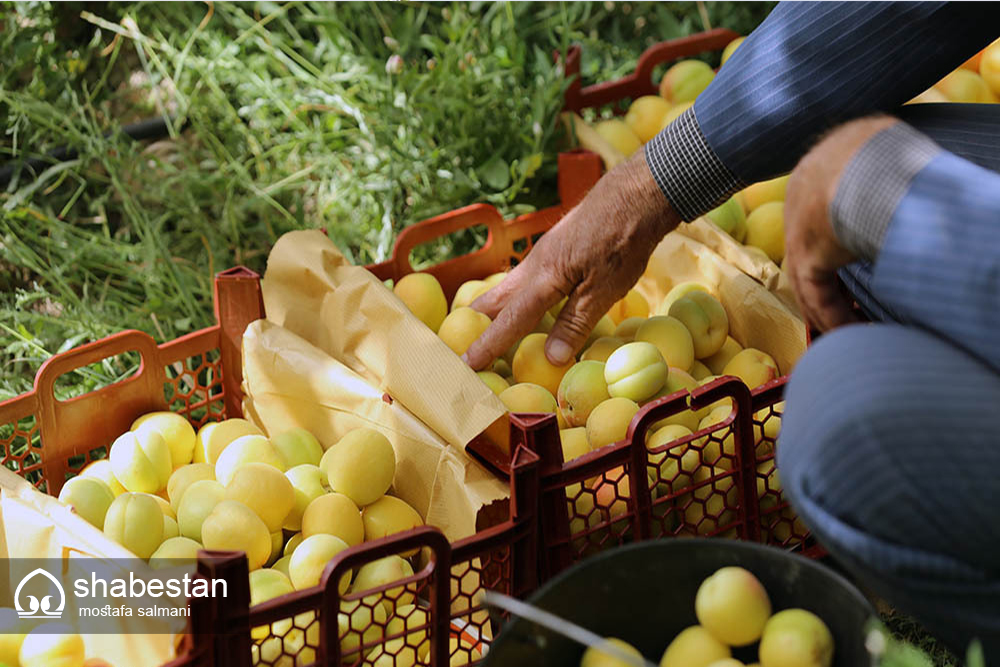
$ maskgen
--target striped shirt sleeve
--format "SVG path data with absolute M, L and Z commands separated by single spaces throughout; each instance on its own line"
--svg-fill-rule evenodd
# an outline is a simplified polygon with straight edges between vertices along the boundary
M 693 106 L 646 145 L 646 161 L 663 194 L 683 219 L 691 220 L 718 205 L 741 186 L 787 173 L 824 132 L 848 120 L 879 112 L 891 112 L 941 78 L 995 38 L 1000 16 L 1000 3 L 894 2 L 782 2 L 734 53 Z
M 654 179 L 674 210 L 684 220 L 693 220 L 703 213 L 713 208 L 730 195 L 746 185 L 724 164 L 708 143 L 697 122 L 695 111 L 692 106 L 644 146 L 646 159 Z

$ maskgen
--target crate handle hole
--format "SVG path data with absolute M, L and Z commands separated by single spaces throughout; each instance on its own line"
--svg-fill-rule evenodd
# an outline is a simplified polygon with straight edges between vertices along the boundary
M 470 254 L 480 250 L 485 246 L 489 235 L 489 228 L 484 224 L 478 224 L 445 234 L 415 246 L 410 250 L 408 261 L 415 271 L 422 271 L 450 259 Z
M 53 393 L 58 401 L 68 401 L 81 395 L 119 383 L 134 377 L 139 373 L 141 366 L 141 356 L 138 351 L 129 350 L 67 372 L 57 377 L 53 383 Z

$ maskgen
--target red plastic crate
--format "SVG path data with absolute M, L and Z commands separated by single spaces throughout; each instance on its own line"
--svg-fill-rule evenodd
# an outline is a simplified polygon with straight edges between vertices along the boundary
M 457 625 L 484 647 L 498 630 L 479 605 L 478 596 L 484 586 L 522 597 L 537 586 L 535 509 L 537 505 L 538 457 L 532 452 L 536 418 L 515 416 L 512 420 L 511 498 L 508 507 L 493 507 L 477 534 L 451 545 L 437 528 L 425 527 L 352 547 L 330 562 L 320 586 L 278 598 L 250 609 L 247 562 L 243 554 L 202 551 L 197 570 L 206 578 L 227 579 L 230 597 L 222 601 L 200 598 L 191 599 L 189 629 L 171 666 L 248 667 L 251 663 L 253 644 L 259 657 L 261 641 L 251 642 L 251 629 L 305 612 L 313 614 L 305 628 L 314 643 L 280 641 L 272 660 L 256 660 L 260 665 L 324 664 L 355 664 L 361 656 L 346 656 L 338 663 L 339 634 L 335 612 L 342 602 L 335 584 L 341 572 L 387 555 L 424 547 L 434 554 L 428 565 L 413 577 L 361 595 L 386 595 L 385 588 L 410 587 L 427 601 L 434 655 L 428 665 L 449 665 L 449 637 Z M 169 409 L 187 417 L 196 427 L 210 421 L 241 416 L 241 337 L 248 324 L 264 315 L 258 275 L 240 266 L 217 275 L 215 286 L 217 324 L 161 345 L 143 332 L 126 331 L 52 357 L 38 370 L 33 390 L 0 404 L 0 442 L 3 464 L 29 480 L 40 490 L 54 495 L 90 461 L 107 457 L 107 448 L 138 416 L 149 411 Z M 132 377 L 66 401 L 57 399 L 53 387 L 63 374 L 126 352 L 138 352 L 142 364 Z M 457 646 L 453 664 L 464 664 L 461 655 L 472 656 L 469 644 Z
M 591 552 L 629 541 L 686 534 L 728 535 L 798 548 L 811 546 L 790 515 L 765 464 L 772 460 L 766 436 L 758 446 L 756 435 L 778 415 L 784 378 L 750 392 L 740 381 L 725 377 L 692 393 L 680 392 L 645 406 L 633 421 L 626 439 L 564 464 L 555 419 L 551 416 L 514 415 L 510 457 L 472 444 L 471 449 L 511 479 L 510 513 L 498 523 L 450 546 L 436 529 L 425 528 L 346 550 L 329 564 L 321 585 L 249 609 L 245 559 L 241 555 L 205 553 L 198 568 L 206 576 L 230 578 L 235 600 L 229 605 L 192 607 L 192 629 L 206 631 L 184 641 L 185 654 L 171 664 L 248 666 L 251 628 L 267 624 L 282 634 L 266 664 L 287 665 L 314 659 L 322 664 L 356 664 L 361 654 L 338 656 L 341 631 L 333 620 L 342 600 L 334 583 L 345 569 L 387 554 L 421 547 L 433 555 L 428 566 L 409 579 L 365 594 L 393 597 L 398 586 L 408 586 L 429 600 L 433 659 L 433 666 L 448 664 L 448 635 L 456 633 L 452 620 L 495 631 L 476 602 L 477 588 L 490 587 L 519 596 Z M 186 415 L 195 424 L 240 415 L 240 337 L 247 324 L 263 314 L 257 275 L 239 267 L 219 275 L 216 284 L 217 325 L 158 346 L 147 335 L 128 331 L 52 358 L 39 371 L 34 391 L 0 404 L 0 438 L 5 463 L 49 493 L 57 493 L 63 482 L 90 460 L 104 456 L 107 445 L 145 411 L 168 408 Z M 449 300 L 462 282 L 505 270 L 522 259 L 540 235 L 558 221 L 598 180 L 603 169 L 599 157 L 584 150 L 559 155 L 560 205 L 507 220 L 488 204 L 469 206 L 407 228 L 398 236 L 391 259 L 368 268 L 381 279 L 398 279 L 413 271 L 409 258 L 414 247 L 462 229 L 485 224 L 489 233 L 484 248 L 427 269 L 440 280 Z M 650 74 L 657 63 L 723 47 L 736 33 L 718 30 L 650 47 L 632 77 L 567 93 L 567 110 L 612 103 L 625 97 L 656 93 Z M 56 401 L 52 389 L 55 378 L 73 369 L 128 350 L 138 351 L 144 360 L 139 374 L 109 387 L 65 402 Z M 649 426 L 675 413 L 703 407 L 726 397 L 735 403 L 726 421 L 649 453 L 644 442 Z M 686 485 L 683 476 L 696 474 L 683 464 L 683 448 L 702 450 L 714 442 L 728 466 Z M 566 489 L 598 477 L 608 490 L 597 494 L 586 488 Z M 657 465 L 651 481 L 644 472 L 662 459 L 679 462 L 676 473 Z M 471 657 L 468 644 L 458 644 L 456 654 Z M 98 410 L 109 417 L 101 422 L 87 418 Z M 470 591 L 465 584 L 475 577 L 482 583 Z M 572 51 L 566 72 L 574 72 Z
M 779 417 L 785 377 L 750 392 L 738 379 L 725 378 L 691 393 L 681 392 L 645 407 L 633 421 L 628 439 L 564 464 L 555 421 L 538 426 L 548 433 L 535 440 L 541 460 L 540 576 L 543 581 L 588 554 L 632 540 L 692 534 L 729 536 L 781 546 L 815 556 L 821 553 L 782 497 L 773 466 L 774 436 L 763 436 Z M 425 270 L 439 279 L 449 300 L 461 283 L 505 270 L 523 258 L 533 241 L 562 217 L 599 178 L 603 169 L 599 156 L 586 150 L 560 155 L 559 178 L 562 205 L 504 221 L 493 207 L 482 205 L 468 207 L 409 227 L 398 237 L 392 259 L 369 268 L 380 278 L 397 280 L 413 270 L 407 258 L 414 247 L 463 228 L 486 224 L 490 233 L 484 248 Z M 621 79 L 582 88 L 577 80 L 567 90 L 565 110 L 611 105 L 617 113 L 625 113 L 624 102 L 658 91 L 651 74 L 657 65 L 723 48 L 738 34 L 723 28 L 652 46 L 643 53 L 634 73 Z M 734 403 L 733 413 L 721 423 L 648 453 L 645 447 L 646 414 L 650 424 L 680 411 L 700 408 L 728 396 Z M 683 449 L 704 450 L 703 440 L 721 447 L 731 437 L 733 453 L 725 459 L 730 467 L 705 477 L 703 464 L 689 470 L 681 462 Z M 656 479 L 652 485 L 636 471 L 650 468 L 651 460 L 663 457 L 678 462 L 675 479 Z M 476 441 L 469 449 L 501 473 L 507 472 L 504 456 Z M 580 49 L 574 46 L 567 58 L 566 72 L 569 77 L 579 72 Z M 579 485 L 587 479 L 605 483 L 600 494 Z M 684 477 L 698 477 L 691 485 L 673 488 Z
M 583 197 L 600 178 L 602 171 L 602 162 L 598 156 L 588 151 L 562 152 L 558 157 L 559 172 L 558 181 L 560 204 L 505 221 L 496 208 L 487 204 L 473 204 L 410 226 L 400 232 L 394 244 L 392 255 L 389 259 L 366 267 L 381 280 L 397 280 L 414 271 L 410 261 L 411 252 L 419 246 L 464 229 L 482 226 L 487 229 L 488 235 L 483 247 L 465 255 L 450 259 L 423 270 L 437 278 L 450 302 L 459 286 L 466 281 L 484 278 L 494 273 L 506 270 L 523 259 L 539 236 L 550 228 Z
M 613 81 L 598 83 L 584 88 L 579 78 L 581 51 L 579 46 L 572 47 L 567 55 L 565 66 L 565 76 L 574 77 L 565 94 L 564 110 L 578 112 L 588 108 L 598 108 L 610 105 L 616 114 L 624 114 L 627 110 L 627 104 L 641 96 L 658 94 L 658 82 L 653 81 L 653 70 L 659 65 L 709 52 L 720 51 L 740 34 L 722 27 L 711 30 L 655 44 L 646 49 L 640 56 L 633 73 Z
M 629 438 L 564 464 L 556 419 L 542 420 L 536 425 L 543 433 L 532 441 L 541 460 L 540 576 L 543 581 L 588 554 L 633 540 L 680 535 L 726 535 L 814 552 L 812 545 L 782 498 L 772 469 L 774 436 L 761 440 L 764 427 L 779 415 L 774 406 L 780 402 L 785 379 L 777 380 L 753 393 L 736 378 L 723 378 L 690 394 L 683 391 L 644 407 L 633 421 Z M 485 248 L 426 270 L 439 278 L 449 298 L 465 280 L 479 279 L 506 268 L 525 255 L 513 250 L 513 243 L 522 238 L 525 245 L 555 223 L 569 208 L 563 205 L 502 222 L 499 212 L 489 206 L 478 204 L 412 226 L 399 236 L 392 259 L 372 268 L 380 278 L 396 280 L 413 271 L 406 259 L 413 247 L 465 227 L 486 224 L 491 231 Z M 644 436 L 650 425 L 680 411 L 697 410 L 726 397 L 735 403 L 731 415 L 721 423 L 648 453 Z M 651 485 L 635 471 L 650 469 L 651 461 L 664 457 L 680 462 L 683 448 L 702 450 L 714 443 L 719 450 L 728 439 L 735 443 L 725 447 L 734 451 L 721 461 L 728 466 L 706 477 L 704 463 L 690 470 L 680 465 L 674 479 L 655 478 Z M 575 170 L 581 167 L 592 170 L 601 163 L 595 153 L 577 152 L 561 160 L 560 183 L 588 183 L 585 170 L 577 177 Z M 506 457 L 483 442 L 471 442 L 469 450 L 502 474 L 507 473 Z M 586 480 L 603 481 L 605 489 L 599 493 L 580 484 Z M 690 476 L 692 484 L 679 483 Z
M 753 455 L 753 466 L 745 467 L 743 473 L 750 478 L 739 482 L 740 494 L 747 510 L 735 507 L 742 538 L 797 549 L 809 555 L 818 555 L 822 552 L 809 537 L 808 532 L 791 511 L 781 494 L 779 481 L 774 470 L 774 438 L 770 432 L 780 414 L 779 404 L 783 401 L 783 391 L 787 378 L 780 378 L 765 386 L 755 389 L 744 408 L 737 407 L 729 420 L 717 426 L 711 437 L 724 438 L 733 425 L 742 421 L 741 411 L 750 413 L 753 429 L 743 426 L 746 432 L 745 455 L 748 461 Z M 653 81 L 653 71 L 657 66 L 709 52 L 719 51 L 740 35 L 730 30 L 719 28 L 713 30 L 653 45 L 641 54 L 634 72 L 618 80 L 599 83 L 584 88 L 578 78 L 581 56 L 580 47 L 573 47 L 567 55 L 565 70 L 567 77 L 576 77 L 566 92 L 564 110 L 578 112 L 590 108 L 610 107 L 615 114 L 624 114 L 631 101 L 641 96 L 658 94 L 658 82 Z M 671 513 L 667 512 L 666 517 L 654 518 L 653 525 L 660 524 L 660 530 L 652 530 L 652 536 L 677 532 L 666 527 Z M 686 443 L 681 441 L 656 451 L 658 455 L 675 456 L 664 450 L 682 449 Z M 646 502 L 644 497 L 633 510 L 642 513 Z M 645 447 L 632 443 L 638 458 Z M 666 504 L 662 499 L 651 501 L 653 507 Z M 543 472 L 543 496 L 548 486 Z M 753 495 L 748 491 L 755 485 L 758 489 Z M 564 168 L 573 169 L 574 163 L 567 163 Z M 690 441 L 701 439 L 693 436 Z M 720 482 L 716 479 L 713 488 Z
M 187 417 L 197 428 L 207 422 L 241 414 L 241 336 L 248 324 L 264 315 L 258 275 L 240 266 L 220 273 L 214 282 L 217 324 L 160 345 L 142 331 L 125 331 L 56 355 L 44 362 L 37 373 L 32 391 L 0 404 L 0 442 L 3 464 L 51 495 L 58 495 L 65 481 L 93 460 L 107 457 L 107 448 L 139 415 L 156 410 L 172 410 Z M 138 352 L 142 362 L 133 376 L 74 399 L 58 400 L 54 392 L 57 379 L 69 372 L 127 352 Z

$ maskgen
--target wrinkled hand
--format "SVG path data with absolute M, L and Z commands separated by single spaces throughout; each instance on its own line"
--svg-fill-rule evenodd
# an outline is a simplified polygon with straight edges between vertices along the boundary
M 467 351 L 464 358 L 474 370 L 485 367 L 533 329 L 547 311 L 564 297 L 568 297 L 547 340 L 546 357 L 557 366 L 568 362 L 582 347 L 594 326 L 616 301 L 622 298 L 641 276 L 656 245 L 679 221 L 651 176 L 643 154 L 640 150 L 636 155 L 607 174 L 574 209 L 542 237 L 525 259 L 499 285 L 477 299 L 471 306 L 493 319 L 492 325 Z
M 809 323 L 825 331 L 856 320 L 848 300 L 840 290 L 836 278 L 836 270 L 856 259 L 836 238 L 830 215 L 830 210 L 843 171 L 857 151 L 875 134 L 900 121 L 887 117 L 872 117 L 849 122 L 832 131 L 802 158 L 790 176 L 785 205 L 785 233 L 786 269 L 803 315 Z

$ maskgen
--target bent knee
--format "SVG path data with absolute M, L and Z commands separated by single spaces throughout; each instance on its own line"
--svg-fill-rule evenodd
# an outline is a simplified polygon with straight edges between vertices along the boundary
M 940 475 L 953 476 L 959 471 L 983 497 L 998 487 L 985 460 L 1000 462 L 1000 454 L 995 454 L 992 414 L 1000 400 L 1000 380 L 974 358 L 926 332 L 896 325 L 859 325 L 844 328 L 823 336 L 801 359 L 786 388 L 786 404 L 778 446 L 778 465 L 785 494 L 796 508 L 817 507 L 842 520 L 896 542 L 927 541 L 935 531 L 948 533 L 960 525 L 967 529 L 975 512 L 955 502 L 941 498 Z

